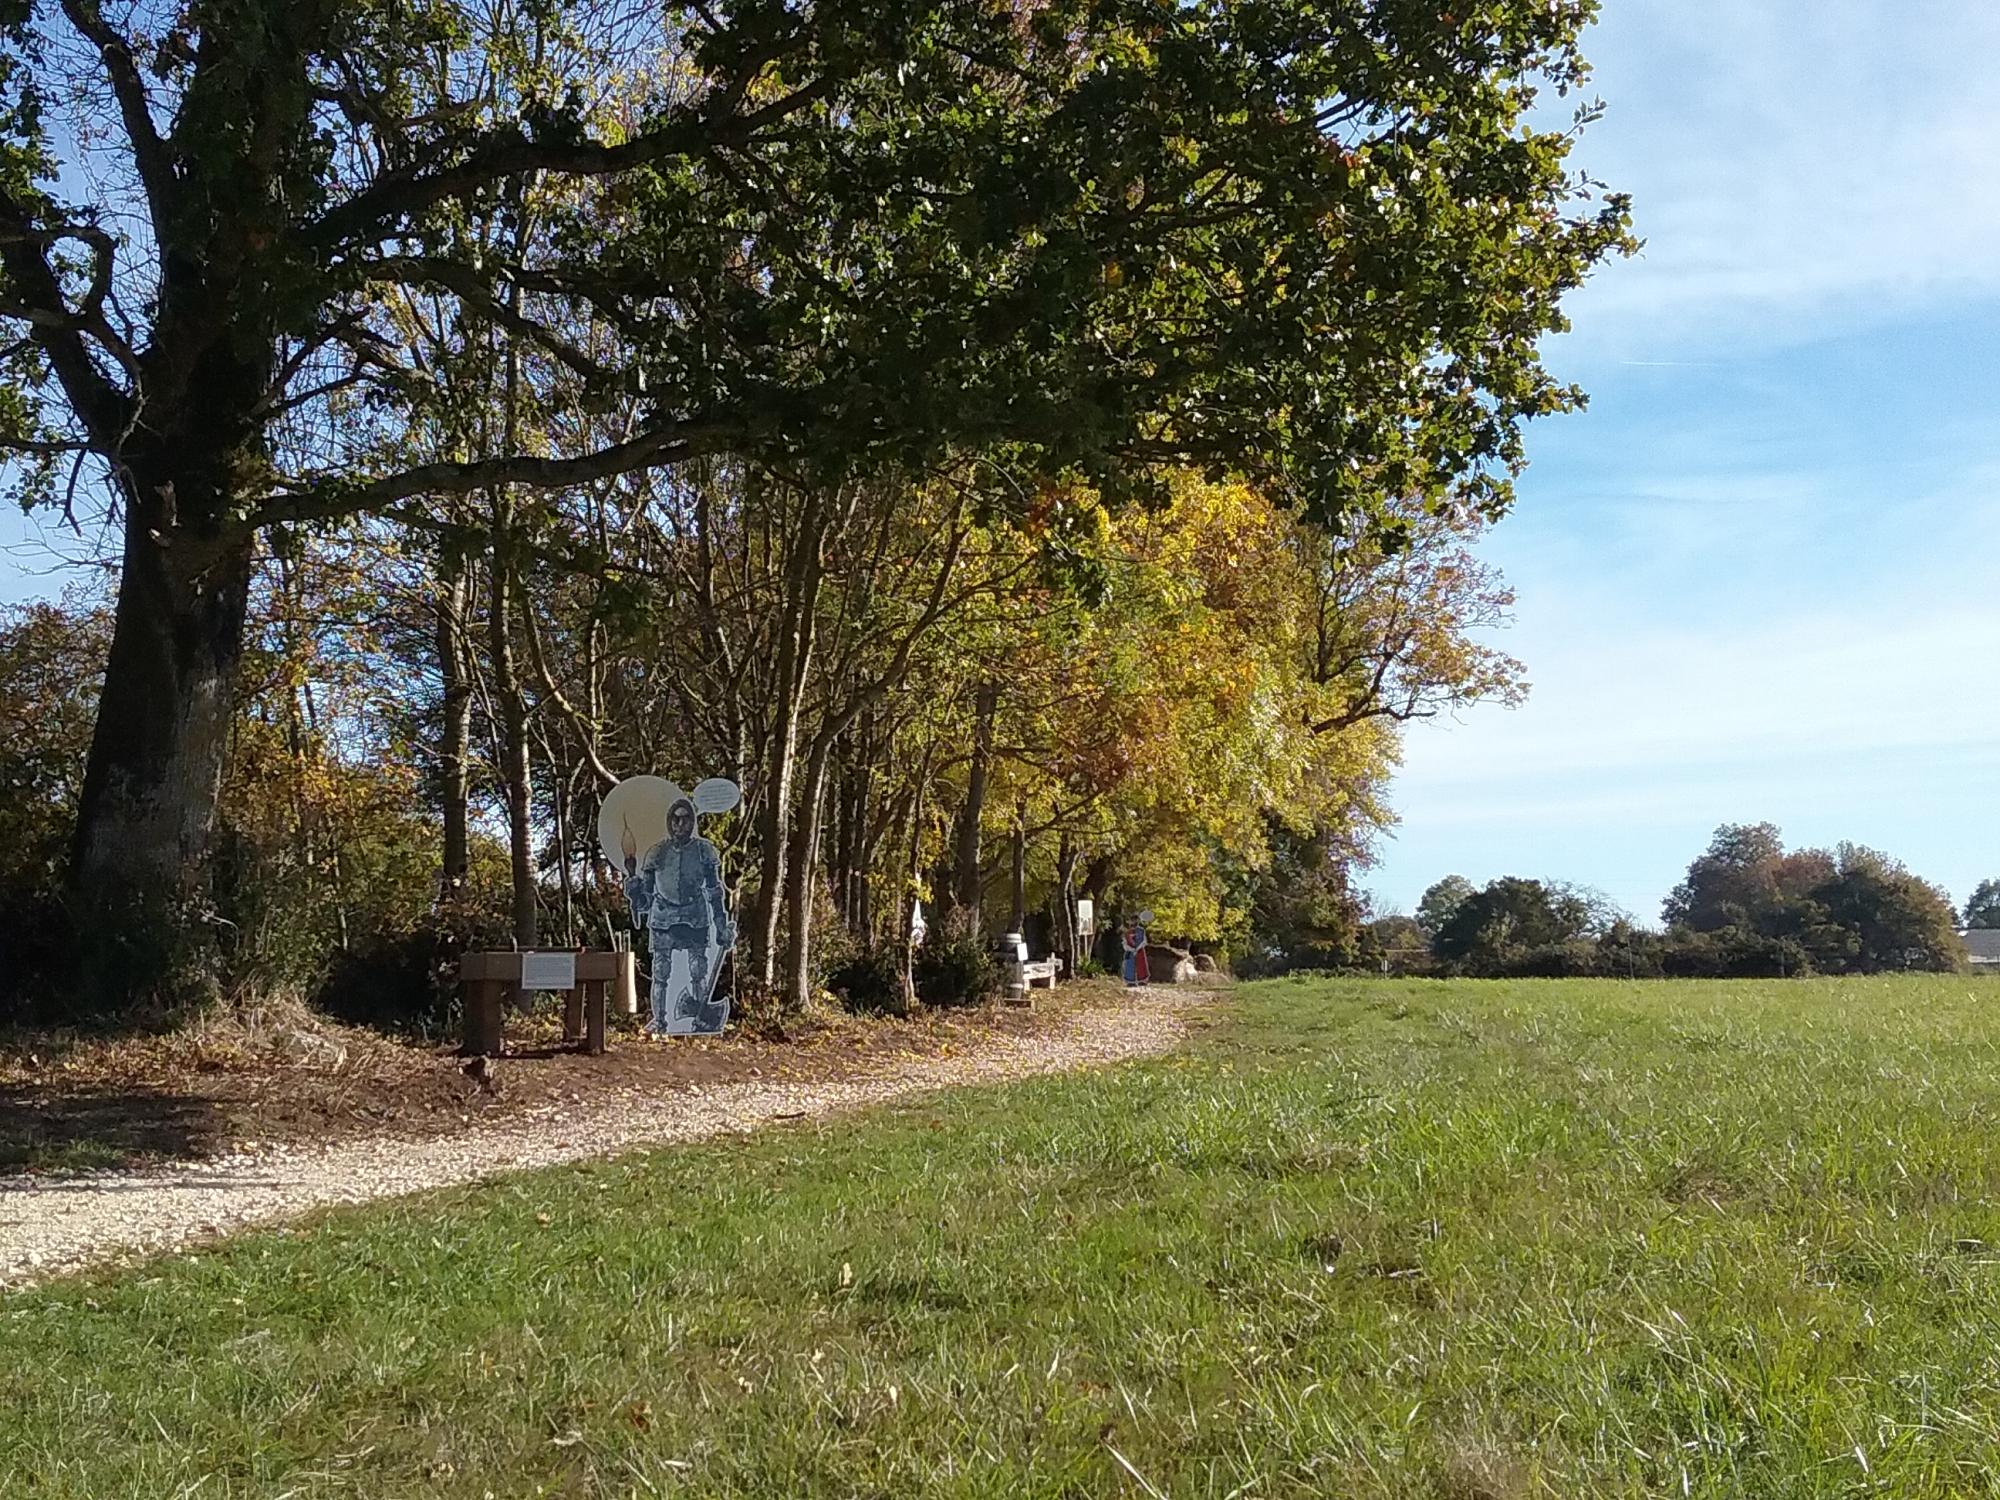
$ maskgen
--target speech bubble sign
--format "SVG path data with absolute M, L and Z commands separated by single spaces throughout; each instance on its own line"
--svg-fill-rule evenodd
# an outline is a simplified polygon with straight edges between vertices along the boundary
M 741 801 L 741 791 L 737 784 L 724 778 L 708 778 L 695 785 L 690 799 L 697 812 L 706 815 L 718 815 L 732 811 Z

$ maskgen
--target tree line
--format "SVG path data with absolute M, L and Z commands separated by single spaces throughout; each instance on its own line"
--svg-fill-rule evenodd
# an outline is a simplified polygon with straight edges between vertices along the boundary
M 1328 967 L 1490 977 L 1734 978 L 1959 970 L 1968 962 L 1960 915 L 1945 892 L 1885 854 L 1854 844 L 1787 850 L 1776 825 L 1723 825 L 1665 900 L 1658 929 L 1640 926 L 1599 892 L 1558 881 L 1504 877 L 1477 888 L 1462 876 L 1448 876 L 1426 889 L 1414 914 L 1370 917 L 1341 874 L 1322 929 L 1289 927 L 1252 959 L 1252 968 Z M 1966 928 L 2000 926 L 2000 879 L 1981 882 L 1962 910 Z
M 975 520 L 959 493 L 857 497 L 807 599 L 788 610 L 789 552 L 781 529 L 802 498 L 779 490 L 741 495 L 727 524 L 710 508 L 729 475 L 684 495 L 654 494 L 622 524 L 631 553 L 651 558 L 644 590 L 548 564 L 519 573 L 531 610 L 497 631 L 488 565 L 469 558 L 440 590 L 430 556 L 401 553 L 381 537 L 326 539 L 257 567 L 207 897 L 227 971 L 296 987 L 342 1006 L 436 1007 L 425 976 L 465 945 L 607 943 L 625 919 L 596 843 L 596 804 L 624 767 L 735 775 L 766 795 L 712 827 L 745 920 L 737 981 L 798 1004 L 835 974 L 892 1004 L 918 987 L 906 941 L 915 902 L 927 917 L 932 962 L 965 965 L 999 927 L 1021 928 L 1080 970 L 1092 958 L 1073 921 L 1080 896 L 1106 914 L 1152 907 L 1164 932 L 1226 950 L 1246 940 L 1271 840 L 1293 826 L 1358 844 L 1378 825 L 1399 721 L 1454 703 L 1518 693 L 1518 666 L 1467 634 L 1507 605 L 1505 587 L 1471 557 L 1459 528 L 1428 522 L 1394 555 L 1365 540 L 1337 545 L 1243 485 L 1177 478 L 1165 502 L 1114 517 L 1100 508 L 1069 562 L 1091 579 L 1051 574 L 1031 529 L 998 516 Z M 41 940 L 63 943 L 61 874 L 113 619 L 107 602 L 89 592 L 0 614 L 1 901 L 19 973 Z M 776 820 L 765 776 L 788 736 L 792 818 Z M 796 663 L 773 635 L 789 628 L 805 639 Z
M 19 500 L 108 543 L 104 587 L 7 621 L 10 982 L 61 1011 L 185 1005 L 255 980 L 331 985 L 340 966 L 453 941 L 580 942 L 601 931 L 608 897 L 589 845 L 595 802 L 623 774 L 731 775 L 748 797 L 718 836 L 744 911 L 741 983 L 797 1004 L 846 946 L 894 944 L 926 896 L 972 942 L 996 899 L 1069 913 L 1073 894 L 1146 901 L 1188 936 L 1240 934 L 1274 838 L 1353 840 L 1374 816 L 1399 719 L 1518 689 L 1516 666 L 1468 638 L 1505 600 L 1464 547 L 1508 506 L 1528 420 L 1581 404 L 1539 358 L 1568 292 L 1629 240 L 1627 205 L 1565 164 L 1578 127 L 1531 107 L 1583 85 L 1588 0 L 1479 0 L 1454 7 L 1128 0 L 762 0 L 650 7 L 553 0 L 194 0 L 113 10 L 90 0 L 28 0 L 0 8 L 0 441 Z

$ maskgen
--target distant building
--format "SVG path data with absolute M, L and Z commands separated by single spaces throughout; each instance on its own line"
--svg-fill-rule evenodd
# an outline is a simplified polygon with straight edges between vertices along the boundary
M 1979 970 L 2000 970 L 2000 928 L 1972 928 L 1961 933 L 1973 967 Z

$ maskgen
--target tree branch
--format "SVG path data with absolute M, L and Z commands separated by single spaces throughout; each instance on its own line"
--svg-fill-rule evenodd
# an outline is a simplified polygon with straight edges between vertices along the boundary
M 470 265 L 443 257 L 394 256 L 364 262 L 362 268 L 373 275 L 403 283 L 415 281 L 442 287 L 491 321 L 539 345 L 592 385 L 608 386 L 616 383 L 616 374 L 549 329 L 498 300 L 493 291 Z
M 269 498 L 250 519 L 251 526 L 328 520 L 381 509 L 417 495 L 462 494 L 505 484 L 541 489 L 557 489 L 598 480 L 641 467 L 676 462 L 712 445 L 724 435 L 721 428 L 672 423 L 576 458 L 554 459 L 517 455 L 466 462 L 432 462 L 369 481 L 350 484 L 328 478 L 299 485 L 294 493 Z
M 530 659 L 546 698 L 571 725 L 578 735 L 581 748 L 590 768 L 606 790 L 617 785 L 621 777 L 608 768 L 599 753 L 597 744 L 601 726 L 586 716 L 567 700 L 551 672 L 533 609 L 524 609 L 522 613 L 528 642 Z
M 61 0 L 62 9 L 74 29 L 99 51 L 113 89 L 155 226 L 164 224 L 169 197 L 177 183 L 173 152 L 154 127 L 148 96 L 128 41 L 103 19 L 96 0 Z
M 0 450 L 12 451 L 42 455 L 55 455 L 69 453 L 86 453 L 92 451 L 91 443 L 74 440 L 46 440 L 17 435 L 0 433 Z
M 36 226 L 25 207 L 8 191 L 0 187 L 0 265 L 21 302 L 0 309 L 0 315 L 15 316 L 29 322 L 34 340 L 48 357 L 70 403 L 99 452 L 114 454 L 123 436 L 129 398 L 107 379 L 92 359 L 83 338 L 86 323 L 69 308 L 57 276 L 44 253 L 50 234 Z
M 718 121 L 694 115 L 617 145 L 553 139 L 535 140 L 521 127 L 484 133 L 465 142 L 466 151 L 455 164 L 439 168 L 412 166 L 392 171 L 302 229 L 302 239 L 321 247 L 382 237 L 396 223 L 440 203 L 456 199 L 503 178 L 540 170 L 575 177 L 604 176 L 682 156 L 699 155 L 720 147 L 746 145 L 758 131 L 831 94 L 833 79 L 822 77 L 753 111 Z

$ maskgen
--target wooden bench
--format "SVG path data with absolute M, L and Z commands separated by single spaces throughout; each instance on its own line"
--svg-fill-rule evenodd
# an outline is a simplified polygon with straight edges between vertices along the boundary
M 1023 966 L 1024 980 L 1029 989 L 1040 983 L 1053 990 L 1063 965 L 1063 960 L 1058 956 L 1052 955 L 1044 960 L 1026 962 Z
M 458 965 L 464 1008 L 463 1053 L 469 1056 L 500 1056 L 502 1051 L 502 1023 L 506 996 L 521 992 L 522 952 L 483 951 L 463 954 Z M 564 993 L 564 1041 L 582 1044 L 582 1050 L 594 1056 L 605 1052 L 607 990 L 632 960 L 629 952 L 581 951 L 575 954 L 575 986 Z

